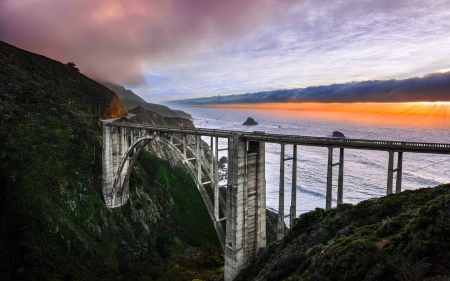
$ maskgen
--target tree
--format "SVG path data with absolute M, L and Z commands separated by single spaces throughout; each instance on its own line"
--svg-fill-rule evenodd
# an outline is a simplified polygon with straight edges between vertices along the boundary
M 66 65 L 71 69 L 75 70 L 76 72 L 80 72 L 79 68 L 76 67 L 75 63 L 71 62 L 66 63 Z

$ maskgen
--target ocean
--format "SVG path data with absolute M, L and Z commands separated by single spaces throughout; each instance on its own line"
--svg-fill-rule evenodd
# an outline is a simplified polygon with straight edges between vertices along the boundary
M 340 131 L 348 138 L 446 143 L 450 142 L 450 130 L 446 123 L 441 126 L 421 126 L 392 123 L 359 121 L 356 114 L 354 119 L 350 118 L 330 118 L 321 113 L 307 114 L 254 109 L 235 108 L 199 107 L 187 107 L 171 106 L 171 108 L 181 110 L 191 114 L 196 127 L 244 131 L 263 131 L 267 133 L 325 137 L 330 137 L 333 131 Z M 388 153 L 383 151 L 377 151 L 345 149 L 344 166 L 344 190 L 343 197 L 344 203 L 354 204 L 367 199 L 386 195 L 388 159 Z M 297 216 L 318 207 L 325 208 L 325 195 L 328 152 L 327 148 L 318 147 L 298 146 L 297 189 Z M 450 155 L 403 153 L 402 190 L 432 187 L 444 183 L 450 182 Z M 278 211 L 278 200 L 280 161 L 280 144 L 266 143 L 266 171 L 267 209 Z M 291 175 L 292 161 L 285 161 L 285 213 L 289 213 L 292 181 Z M 333 207 L 336 206 L 336 201 L 338 169 L 336 166 L 333 170 Z M 248 117 L 254 118 L 260 125 L 250 126 L 241 125 Z M 286 158 L 292 156 L 292 145 L 286 145 Z M 333 158 L 336 163 L 339 158 L 339 149 L 335 149 Z M 219 148 L 227 147 L 226 139 L 220 139 Z M 223 151 L 218 157 L 226 155 Z M 203 139 L 209 143 L 210 138 Z M 395 172 L 394 174 L 394 191 L 395 189 Z

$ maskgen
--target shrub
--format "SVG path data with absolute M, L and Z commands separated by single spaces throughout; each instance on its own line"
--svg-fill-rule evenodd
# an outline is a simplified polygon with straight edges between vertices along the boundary
M 143 207 L 143 203 L 139 201 L 138 200 L 135 204 L 135 208 L 138 210 L 142 209 Z
M 397 272 L 395 276 L 398 280 L 403 281 L 419 281 L 424 279 L 424 277 L 430 269 L 431 265 L 430 263 L 425 262 L 425 259 L 417 260 L 414 262 L 408 259 L 402 258 L 399 262 L 392 265 Z

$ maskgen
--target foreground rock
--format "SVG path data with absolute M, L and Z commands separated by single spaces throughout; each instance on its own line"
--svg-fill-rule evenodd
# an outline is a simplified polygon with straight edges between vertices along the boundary
M 345 138 L 345 135 L 341 132 L 337 131 L 333 131 L 332 137 L 337 138 Z
M 258 121 L 257 123 L 253 118 L 249 117 L 248 118 L 242 125 L 258 125 Z

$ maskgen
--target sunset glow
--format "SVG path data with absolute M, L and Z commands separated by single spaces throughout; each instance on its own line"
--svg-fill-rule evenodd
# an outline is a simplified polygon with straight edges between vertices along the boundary
M 446 127 L 450 126 L 450 102 L 410 102 L 406 103 L 271 103 L 214 105 L 214 107 L 222 107 L 260 111 L 264 111 L 269 114 L 284 115 L 312 118 L 329 119 L 363 123 L 386 124 L 408 126 L 421 126 Z
M 0 5 L 0 40 L 26 50 L 63 62 L 74 62 L 82 73 L 95 80 L 121 84 L 152 104 L 176 100 L 302 88 L 364 81 L 371 85 L 380 80 L 399 80 L 416 77 L 423 78 L 430 74 L 444 74 L 450 71 L 449 59 L 450 55 L 450 0 L 426 1 L 397 0 L 393 1 L 359 1 L 355 0 L 335 1 L 249 0 L 244 1 L 158 0 L 101 1 L 83 0 L 70 1 L 52 0 L 1 0 Z M 421 84 L 424 88 L 405 88 L 409 93 L 415 89 L 412 101 L 428 99 L 436 91 L 426 88 L 437 84 L 432 78 Z M 395 102 L 406 101 L 403 96 L 393 98 L 387 93 L 379 99 L 365 100 L 349 100 L 353 102 Z M 341 102 L 340 91 L 334 91 L 335 95 L 324 102 Z M 294 102 L 315 102 L 321 95 L 308 95 L 308 100 Z M 368 90 L 366 94 L 377 97 L 379 93 Z M 416 84 L 407 83 L 400 86 L 411 86 Z M 280 102 L 274 100 L 262 102 Z

